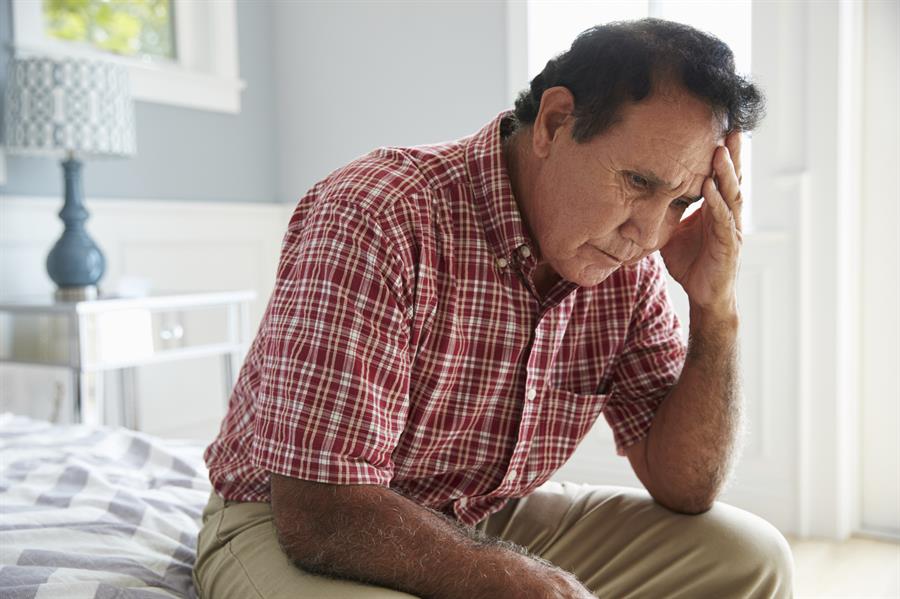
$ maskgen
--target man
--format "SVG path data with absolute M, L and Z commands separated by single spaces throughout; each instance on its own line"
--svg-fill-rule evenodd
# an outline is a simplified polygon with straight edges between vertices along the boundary
M 378 150 L 329 175 L 300 201 L 285 235 L 275 290 L 241 372 L 220 435 L 205 454 L 215 489 L 205 513 L 194 577 L 203 597 L 438 597 L 442 598 L 727 597 L 786 597 L 791 593 L 791 558 L 786 542 L 771 524 L 716 500 L 734 460 L 740 432 L 735 285 L 741 243 L 740 132 L 752 128 L 762 113 L 760 92 L 735 74 L 732 53 L 721 41 L 676 23 L 646 20 L 591 28 L 543 70 L 507 112 L 467 139 L 441 145 Z M 602 413 L 613 429 L 617 446 L 648 491 L 548 482 Z M 690 300 L 690 342 L 685 349 L 665 289 L 664 268 L 683 286 Z M 687 206 L 704 198 L 700 209 L 682 221 Z

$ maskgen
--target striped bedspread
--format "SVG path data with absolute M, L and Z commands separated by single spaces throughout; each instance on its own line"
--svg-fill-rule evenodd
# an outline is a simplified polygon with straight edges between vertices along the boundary
M 191 576 L 200 517 L 210 489 L 199 443 L 167 441 L 130 430 L 80 426 L 61 426 L 0 413 L 0 595 L 3 599 L 88 598 L 132 598 L 195 597 Z

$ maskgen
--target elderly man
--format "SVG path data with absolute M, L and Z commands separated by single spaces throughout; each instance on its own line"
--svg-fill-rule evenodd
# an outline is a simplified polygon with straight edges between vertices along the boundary
M 735 281 L 741 246 L 740 131 L 751 129 L 761 116 L 762 96 L 735 72 L 732 53 L 721 41 L 682 25 L 654 19 L 595 27 L 580 34 L 569 51 L 551 60 L 509 111 L 469 138 L 441 145 L 379 149 L 334 172 L 300 199 L 284 239 L 274 292 L 239 377 L 219 436 L 205 453 L 215 491 L 204 514 L 194 578 L 203 597 L 427 598 L 790 597 L 792 557 L 783 536 L 758 517 L 716 501 L 734 461 L 740 433 Z M 646 491 L 549 481 L 602 413 Z M 685 349 L 664 285 L 666 269 L 690 298 L 689 344 Z M 703 205 L 684 219 L 686 207 L 703 198 Z

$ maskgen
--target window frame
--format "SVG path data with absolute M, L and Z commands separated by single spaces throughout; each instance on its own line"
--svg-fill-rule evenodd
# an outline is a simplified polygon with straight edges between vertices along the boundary
M 214 3 L 195 0 L 172 0 L 175 16 L 175 38 L 177 57 L 174 61 L 162 58 L 122 56 L 92 48 L 85 44 L 50 38 L 45 34 L 43 26 L 43 3 L 35 0 L 12 0 L 13 18 L 13 45 L 17 55 L 75 56 L 85 58 L 100 58 L 125 65 L 129 68 L 133 96 L 135 100 L 235 114 L 241 111 L 241 93 L 247 84 L 239 78 L 236 6 L 235 0 L 218 0 Z

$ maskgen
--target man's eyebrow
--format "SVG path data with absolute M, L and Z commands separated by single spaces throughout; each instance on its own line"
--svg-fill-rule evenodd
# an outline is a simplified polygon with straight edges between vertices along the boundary
M 648 183 L 655 187 L 664 187 L 667 189 L 673 189 L 676 187 L 669 182 L 656 175 L 652 170 L 648 170 L 644 171 L 643 169 L 635 171 L 636 173 L 646 179 Z M 689 200 L 693 203 L 702 200 L 702 195 L 691 196 L 689 195 L 683 195 L 682 198 Z

